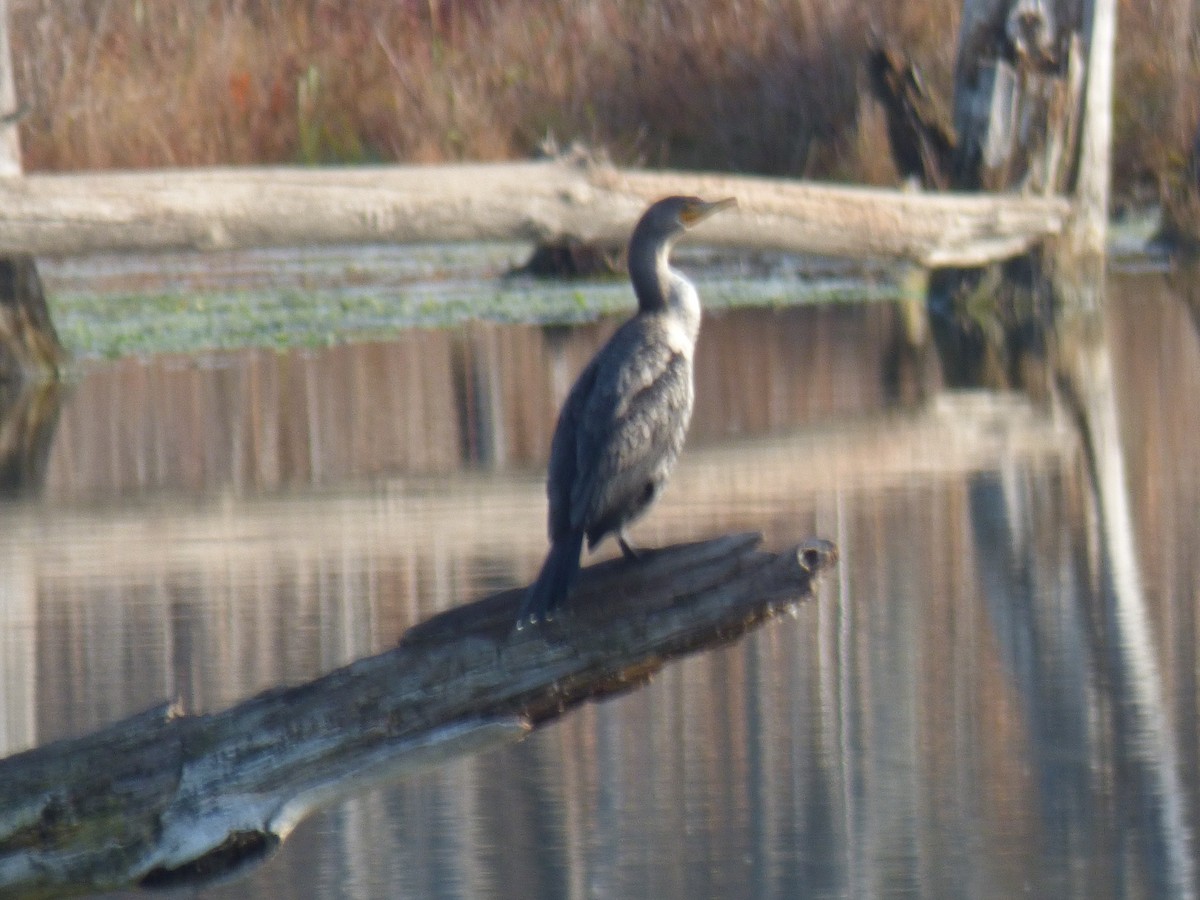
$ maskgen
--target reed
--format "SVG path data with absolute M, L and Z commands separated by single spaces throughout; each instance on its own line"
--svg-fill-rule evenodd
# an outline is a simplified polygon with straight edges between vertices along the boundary
M 861 65 L 869 28 L 891 35 L 912 52 L 934 88 L 949 96 L 959 1 L 853 3 L 848 0 L 521 0 L 216 0 L 164 4 L 144 0 L 10 0 L 19 92 L 32 109 L 21 127 L 27 169 L 50 170 L 217 164 L 485 160 L 528 157 L 551 138 L 604 148 L 618 162 L 872 181 L 891 181 L 879 119 L 865 100 Z M 1145 168 L 1179 156 L 1193 125 L 1194 92 L 1171 87 L 1179 73 L 1153 67 L 1169 38 L 1125 0 L 1119 83 L 1136 74 L 1137 100 L 1118 108 L 1117 179 L 1145 178 Z

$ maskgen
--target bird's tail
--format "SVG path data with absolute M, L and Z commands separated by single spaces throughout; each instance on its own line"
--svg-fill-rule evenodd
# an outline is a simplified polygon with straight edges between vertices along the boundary
M 537 578 L 525 593 L 518 614 L 518 626 L 530 620 L 541 621 L 564 600 L 580 567 L 580 556 L 584 534 L 580 531 L 571 533 L 553 542 Z

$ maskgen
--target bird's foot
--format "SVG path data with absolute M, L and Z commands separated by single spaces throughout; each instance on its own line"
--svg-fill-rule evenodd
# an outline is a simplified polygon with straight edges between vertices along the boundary
M 543 602 L 529 602 L 530 598 L 527 597 L 519 609 L 514 624 L 514 631 L 523 631 L 529 628 L 535 628 L 554 621 L 558 618 L 561 611 L 559 605 L 544 602 L 546 598 L 541 598 Z
M 554 617 L 552 611 L 548 611 L 543 613 L 529 613 L 520 617 L 515 621 L 514 630 L 518 632 L 524 631 L 527 628 L 534 628 L 544 623 L 552 621 Z
M 634 561 L 642 559 L 642 554 L 629 544 L 624 534 L 619 534 L 617 540 L 623 555 L 626 560 Z

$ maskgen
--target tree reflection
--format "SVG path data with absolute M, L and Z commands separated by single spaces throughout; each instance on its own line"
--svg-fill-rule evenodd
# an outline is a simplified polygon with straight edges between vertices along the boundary
M 1142 861 L 1135 883 L 1151 884 L 1153 896 L 1191 896 L 1195 879 L 1191 830 L 1179 764 L 1178 738 L 1167 710 L 1142 577 L 1125 464 L 1102 270 L 1074 282 L 1067 297 L 1018 268 L 1017 278 L 988 281 L 989 275 L 950 273 L 932 283 L 932 329 L 946 381 L 951 387 L 1023 391 L 1050 399 L 1052 413 L 1065 416 L 1079 432 L 1088 507 L 1067 520 L 1085 523 L 1089 532 L 1068 537 L 1045 531 L 1047 485 L 1036 486 L 1016 472 L 981 473 L 970 480 L 970 506 L 979 580 L 1000 649 L 1022 702 L 1038 782 L 1044 827 L 1053 838 L 1046 846 L 1070 858 L 1081 838 L 1090 846 L 1111 843 L 1122 858 Z M 1114 764 L 1126 773 L 1111 810 L 1094 809 L 1095 799 L 1106 795 L 1099 783 Z M 1050 556 L 1071 561 L 1054 572 L 1043 559 L 1050 544 L 1058 548 Z M 1069 864 L 1052 867 L 1063 890 L 1069 889 Z M 1184 294 L 1196 320 L 1194 292 Z M 1092 859 L 1090 866 L 1103 867 L 1111 861 Z
M 63 399 L 64 388 L 58 381 L 47 381 L 32 385 L 21 385 L 0 381 L 0 498 L 21 498 L 40 495 L 44 485 L 49 457 Z

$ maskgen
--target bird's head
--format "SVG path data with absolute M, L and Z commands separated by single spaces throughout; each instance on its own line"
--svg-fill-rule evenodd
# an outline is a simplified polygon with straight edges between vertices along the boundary
M 641 217 L 634 231 L 634 240 L 668 244 L 695 225 L 718 211 L 736 205 L 736 198 L 727 198 L 711 202 L 692 196 L 670 196 L 653 203 Z

